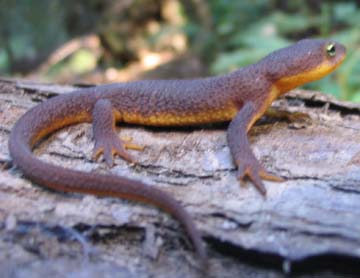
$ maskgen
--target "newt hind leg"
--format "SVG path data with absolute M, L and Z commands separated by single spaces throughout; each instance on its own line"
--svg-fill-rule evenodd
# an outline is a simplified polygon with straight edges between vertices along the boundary
M 142 150 L 142 147 L 136 145 L 131 143 L 131 138 L 123 140 L 120 139 L 115 131 L 115 125 L 116 121 L 115 116 L 115 112 L 110 101 L 106 99 L 101 99 L 96 102 L 92 113 L 93 123 L 93 135 L 95 140 L 95 144 L 92 156 L 94 160 L 98 158 L 102 153 L 106 163 L 110 168 L 114 164 L 113 157 L 117 155 L 126 160 L 130 162 L 135 162 L 133 158 L 125 149 L 131 149 Z

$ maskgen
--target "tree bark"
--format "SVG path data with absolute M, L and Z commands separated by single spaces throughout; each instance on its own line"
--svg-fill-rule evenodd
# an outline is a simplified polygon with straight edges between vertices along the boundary
M 284 111 L 306 113 L 311 118 L 289 122 L 264 117 L 250 130 L 250 140 L 256 156 L 269 171 L 286 179 L 283 183 L 265 182 L 267 197 L 263 198 L 250 183 L 238 183 L 226 140 L 226 124 L 176 129 L 127 126 L 119 128 L 120 137 L 133 137 L 133 143 L 146 147 L 142 152 L 130 151 L 139 163 L 135 166 L 117 158 L 115 167 L 108 169 L 103 162 L 91 162 L 92 140 L 91 125 L 84 124 L 68 127 L 47 138 L 35 151 L 40 158 L 54 164 L 85 171 L 110 172 L 140 180 L 167 191 L 183 204 L 192 216 L 203 235 L 209 251 L 210 273 L 215 277 L 285 277 L 282 271 L 318 272 L 305 277 L 328 277 L 337 273 L 360 272 L 360 105 L 342 102 L 316 92 L 296 90 L 275 102 L 273 106 Z M 0 161 L 1 165 L 0 186 L 0 268 L 5 276 L 28 277 L 48 276 L 61 277 L 65 274 L 82 274 L 86 277 L 112 276 L 125 277 L 196 277 L 200 275 L 194 267 L 194 256 L 183 230 L 175 220 L 153 207 L 134 202 L 75 194 L 63 194 L 47 190 L 32 183 L 23 177 L 21 171 L 12 165 L 7 146 L 10 130 L 17 119 L 37 103 L 55 95 L 70 92 L 74 87 L 31 83 L 23 80 L 1 79 L 0 84 Z

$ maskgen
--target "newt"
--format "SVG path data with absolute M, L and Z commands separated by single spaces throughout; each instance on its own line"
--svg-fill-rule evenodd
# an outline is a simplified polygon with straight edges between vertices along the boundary
M 149 203 L 163 209 L 177 219 L 184 227 L 200 260 L 205 262 L 207 257 L 200 234 L 188 212 L 168 193 L 139 181 L 111 174 L 88 173 L 49 164 L 36 157 L 32 152 L 35 146 L 51 133 L 66 126 L 84 122 L 92 122 L 95 142 L 94 157 L 102 155 L 109 166 L 113 166 L 113 156 L 117 155 L 130 162 L 135 162 L 126 149 L 137 147 L 121 140 L 116 133 L 115 124 L 119 122 L 151 126 L 177 126 L 198 125 L 221 122 L 230 122 L 227 132 L 227 140 L 234 162 L 237 167 L 238 180 L 249 179 L 264 196 L 266 191 L 262 180 L 280 181 L 284 179 L 266 171 L 253 154 L 246 133 L 266 111 L 274 100 L 288 91 L 305 83 L 320 79 L 337 68 L 345 58 L 346 51 L 344 46 L 334 41 L 318 39 L 304 39 L 288 47 L 275 51 L 256 63 L 239 69 L 233 72 L 219 76 L 187 80 L 149 80 L 103 85 L 77 90 L 71 93 L 54 97 L 32 108 L 17 121 L 12 129 L 9 141 L 9 151 L 14 163 L 28 179 L 39 185 L 62 192 L 73 192 L 122 198 Z

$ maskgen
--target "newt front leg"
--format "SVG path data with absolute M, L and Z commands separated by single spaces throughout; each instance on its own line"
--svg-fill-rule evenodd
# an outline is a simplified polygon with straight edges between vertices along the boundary
M 247 136 L 247 132 L 251 127 L 256 110 L 254 104 L 251 102 L 247 102 L 236 115 L 230 123 L 227 132 L 227 139 L 233 159 L 238 169 L 237 177 L 241 180 L 247 177 L 252 181 L 261 194 L 266 195 L 266 190 L 262 181 L 262 179 L 279 182 L 284 181 L 281 177 L 276 176 L 267 172 L 255 157 L 251 149 Z

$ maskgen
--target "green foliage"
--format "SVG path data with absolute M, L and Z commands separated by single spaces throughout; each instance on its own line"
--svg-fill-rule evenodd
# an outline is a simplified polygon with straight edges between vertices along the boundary
M 59 76 L 80 75 L 89 72 L 95 69 L 97 64 L 97 58 L 95 54 L 89 50 L 81 49 L 77 51 L 67 59 L 63 60 L 61 63 L 57 64 L 51 68 L 46 77 L 46 78 L 50 79 L 54 77 Z
M 154 50 L 163 49 L 162 45 L 166 44 L 172 34 L 182 33 L 187 36 L 192 52 L 199 56 L 208 65 L 212 74 L 221 74 L 255 62 L 274 50 L 288 45 L 304 37 L 317 37 L 332 38 L 344 44 L 348 50 L 347 58 L 344 63 L 333 75 L 305 86 L 308 88 L 331 94 L 343 100 L 360 101 L 360 18 L 359 1 L 303 0 L 286 1 L 282 0 L 244 0 L 240 1 L 224 0 L 215 0 L 179 1 L 184 7 L 190 3 L 196 4 L 187 9 L 182 10 L 187 21 L 180 26 L 170 25 L 153 10 L 156 6 L 150 1 L 134 1 L 129 10 L 116 12 L 120 6 L 113 3 L 122 1 L 83 0 L 79 1 L 61 0 L 0 0 L 0 73 L 15 74 L 17 71 L 15 66 L 33 60 L 43 61 L 55 49 L 63 43 L 80 34 L 96 33 L 100 35 L 106 54 L 100 57 L 85 51 L 77 52 L 52 68 L 46 77 L 51 78 L 65 73 L 74 74 L 82 74 L 101 66 L 114 65 L 126 65 L 127 61 L 136 60 L 136 51 L 145 45 Z M 147 23 L 155 20 L 159 30 L 150 34 L 146 31 L 138 32 Z M 137 21 L 131 22 L 132 14 L 138 14 Z M 204 22 L 212 22 L 212 28 L 205 26 Z M 158 6 L 166 2 L 155 1 Z M 144 37 L 132 40 L 136 36 Z M 202 12 L 209 10 L 208 14 Z
M 11 50 L 12 54 L 8 62 L 12 62 L 18 58 L 22 58 L 35 59 L 40 52 L 43 56 L 47 51 L 55 47 L 66 39 L 65 33 L 61 26 L 63 21 L 63 7 L 60 0 L 53 1 L 43 0 L 32 1 L 30 0 L 24 1 L 2 0 L 0 3 L 0 45 L 7 45 Z M 4 65 L 0 62 L 1 69 Z
M 338 2 L 324 1 L 320 2 L 320 10 L 318 14 L 309 11 L 306 7 L 306 1 L 290 1 L 288 9 L 297 12 L 290 12 L 272 7 L 269 1 L 238 1 L 210 1 L 212 9 L 215 15 L 218 39 L 222 44 L 222 49 L 210 67 L 213 74 L 225 73 L 258 60 L 274 50 L 286 46 L 299 39 L 306 37 L 321 37 L 332 38 L 344 44 L 348 51 L 347 58 L 342 66 L 334 73 L 328 77 L 305 86 L 306 88 L 320 91 L 331 94 L 343 100 L 360 101 L 360 13 L 354 1 Z M 273 5 L 281 1 L 272 1 Z
M 360 11 L 354 3 L 348 2 L 334 4 L 333 9 L 333 20 L 339 25 L 344 25 L 347 27 L 332 34 L 331 37 L 345 45 L 347 49 L 347 57 L 345 61 L 337 71 L 328 78 L 321 80 L 316 83 L 307 85 L 307 88 L 319 90 L 334 95 L 340 99 L 352 101 L 360 101 L 360 42 Z

